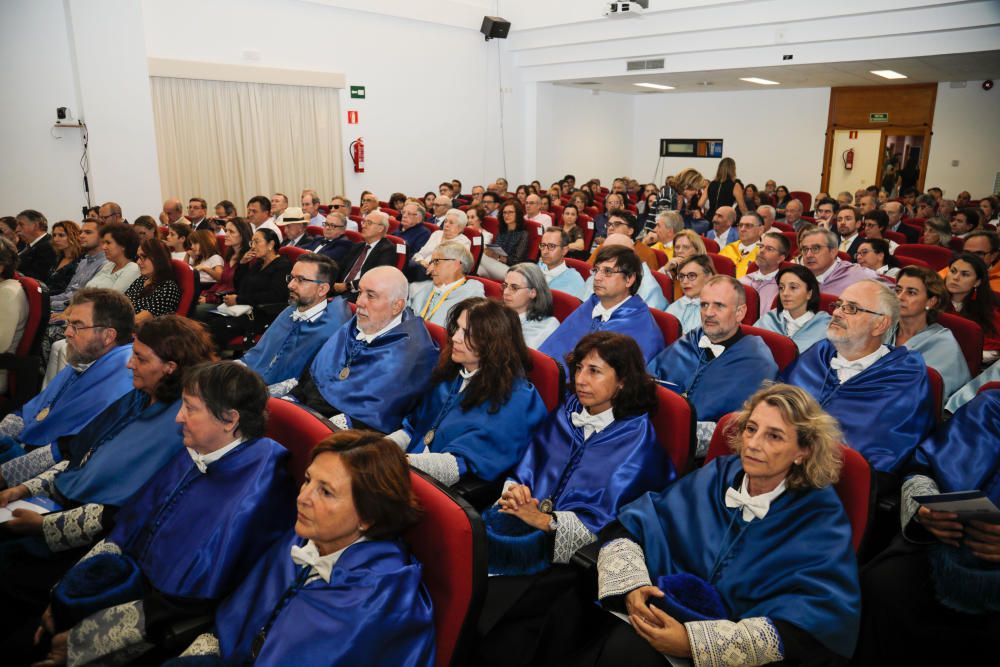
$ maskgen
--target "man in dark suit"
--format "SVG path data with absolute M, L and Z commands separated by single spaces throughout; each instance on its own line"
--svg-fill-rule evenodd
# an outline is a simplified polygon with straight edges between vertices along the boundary
M 275 222 L 285 235 L 280 247 L 294 247 L 312 251 L 315 245 L 315 239 L 305 232 L 309 222 L 301 208 L 297 207 L 287 207 Z
M 334 285 L 334 291 L 352 302 L 356 300 L 358 295 L 360 279 L 368 270 L 378 266 L 396 266 L 396 245 L 385 238 L 389 229 L 389 215 L 379 210 L 374 210 L 365 215 L 361 229 L 364 241 L 355 245 L 351 252 L 346 256 L 337 280 Z
M 215 233 L 215 228 L 211 221 L 207 218 L 207 201 L 199 197 L 194 197 L 189 200 L 187 217 L 190 221 L 193 231 L 204 230 Z
M 840 238 L 839 251 L 849 254 L 852 262 L 856 260 L 856 253 L 858 248 L 864 239 L 859 232 L 861 224 L 861 219 L 858 210 L 852 206 L 841 206 L 838 210 L 836 217 L 836 227 Z
M 903 206 L 900 202 L 891 201 L 884 204 L 882 208 L 886 213 L 889 219 L 889 230 L 901 233 L 906 237 L 908 243 L 919 243 L 921 234 L 920 230 L 907 224 L 901 222 L 905 212 Z
M 43 282 L 48 279 L 49 274 L 57 259 L 51 244 L 51 239 L 47 232 L 47 220 L 43 214 L 37 211 L 28 209 L 18 214 L 16 218 L 16 233 L 26 246 L 19 252 L 18 268 L 20 273 Z
M 343 267 L 345 257 L 350 254 L 354 247 L 354 243 L 345 236 L 347 225 L 345 215 L 338 211 L 333 211 L 326 216 L 324 226 L 324 234 L 313 247 L 312 251 L 333 259 L 339 267 Z

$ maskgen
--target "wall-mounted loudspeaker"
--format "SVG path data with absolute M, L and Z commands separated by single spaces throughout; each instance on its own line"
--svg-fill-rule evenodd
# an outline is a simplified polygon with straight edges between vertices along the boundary
M 483 22 L 481 27 L 481 31 L 484 35 L 486 41 L 495 38 L 503 39 L 507 37 L 510 29 L 510 22 L 500 17 L 484 16 Z

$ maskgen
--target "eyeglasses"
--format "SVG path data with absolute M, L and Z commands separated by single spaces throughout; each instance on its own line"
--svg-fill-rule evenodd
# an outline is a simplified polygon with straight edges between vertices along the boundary
M 867 309 L 850 302 L 838 300 L 830 304 L 832 311 L 841 310 L 844 314 L 853 315 L 862 312 L 878 316 L 885 316 L 885 314 L 880 312 Z
M 703 276 L 701 273 L 695 272 L 690 272 L 688 273 L 680 273 L 677 277 L 680 282 L 694 281 Z
M 100 328 L 108 328 L 104 325 L 96 325 L 84 326 L 79 323 L 73 322 L 71 321 L 66 323 L 65 330 L 68 331 L 71 329 L 75 332 L 79 332 L 84 330 Z
M 366 221 L 368 220 L 361 222 L 362 226 L 370 226 L 375 225 L 382 226 L 382 222 L 372 221 Z
M 289 274 L 285 276 L 285 282 L 289 284 L 294 281 L 301 283 L 305 282 L 309 282 L 319 284 L 328 284 L 328 281 L 307 278 L 299 276 L 293 274 Z
M 456 259 L 446 258 L 435 258 L 430 260 L 429 264 L 432 266 L 436 266 L 438 263 L 446 261 L 460 261 Z
M 338 224 L 325 223 L 323 227 L 330 229 L 341 229 L 346 228 L 346 224 L 342 224 L 338 225 Z
M 147 255 L 142 253 L 138 253 L 136 258 L 138 262 L 139 261 L 148 259 Z
M 800 250 L 802 255 L 813 254 L 819 254 L 823 250 L 829 249 L 828 246 L 822 245 L 814 245 L 810 246 L 800 246 Z
M 521 286 L 505 282 L 504 281 L 501 285 L 503 291 L 509 290 L 515 293 L 515 294 L 519 291 L 525 289 L 530 289 L 530 286 Z
M 610 268 L 606 267 L 598 267 L 593 269 L 593 273 L 604 277 L 609 278 L 616 274 L 622 274 L 626 273 L 624 270 L 615 268 L 615 269 Z
M 335 204 L 331 204 L 329 207 L 329 208 L 334 209 L 338 209 L 343 207 L 346 205 L 339 204 L 341 205 Z
M 606 225 L 607 229 L 610 230 L 621 228 L 625 228 L 630 227 L 627 223 L 620 221 L 609 221 Z
M 875 251 L 865 248 L 861 248 L 856 251 L 856 255 L 861 257 L 866 256 L 873 253 Z
M 539 247 L 541 250 L 552 251 L 556 250 L 556 249 L 564 247 L 562 244 L 552 243 L 539 243 Z

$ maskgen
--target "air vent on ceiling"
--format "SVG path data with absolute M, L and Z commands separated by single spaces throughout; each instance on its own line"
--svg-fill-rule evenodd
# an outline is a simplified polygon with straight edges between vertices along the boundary
M 968 85 L 966 81 L 953 81 L 949 83 L 949 87 L 953 89 L 964 88 Z
M 664 69 L 664 59 L 659 59 L 647 60 L 627 61 L 627 71 L 638 71 L 660 69 Z
M 579 82 L 575 82 L 574 81 L 575 85 L 586 86 L 594 86 L 599 85 L 599 83 L 595 81 L 577 81 Z

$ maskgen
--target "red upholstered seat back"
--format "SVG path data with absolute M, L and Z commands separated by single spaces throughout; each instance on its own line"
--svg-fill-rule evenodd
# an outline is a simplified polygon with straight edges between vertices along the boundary
M 293 265 L 301 255 L 305 254 L 310 251 L 303 248 L 294 246 L 285 246 L 279 248 L 279 254 L 287 259 Z
M 419 472 L 411 471 L 411 482 L 414 493 L 423 509 L 422 519 L 405 534 L 404 538 L 416 559 L 422 564 L 424 582 L 433 601 L 436 639 L 436 667 L 465 664 L 465 655 L 475 631 L 475 623 L 481 607 L 487 579 L 486 536 L 479 516 L 466 502 L 442 489 Z
M 584 249 L 588 251 L 592 247 L 595 230 L 595 225 L 591 216 L 581 212 L 579 213 L 577 225 L 581 228 L 584 242 Z
M 798 239 L 797 232 L 793 231 L 781 231 L 789 243 L 790 248 L 788 257 L 791 258 L 798 254 Z
M 860 453 L 841 444 L 843 461 L 840 479 L 835 485 L 835 489 L 844 507 L 852 528 L 852 544 L 856 553 L 861 549 L 874 508 L 874 477 L 867 461 Z M 730 428 L 735 426 L 734 419 L 736 413 L 731 413 L 722 417 L 717 424 L 705 460 L 705 464 L 719 456 L 732 454 L 728 441 Z
M 918 259 L 924 262 L 934 270 L 939 271 L 949 265 L 953 257 L 952 249 L 918 243 L 916 244 L 902 244 L 897 247 L 897 255 Z
M 582 304 L 581 300 L 574 296 L 559 290 L 551 290 L 553 301 L 553 316 L 561 322 L 571 315 L 574 310 Z
M 473 275 L 467 276 L 467 280 L 481 283 L 484 288 L 485 295 L 487 298 L 503 303 L 503 288 L 501 283 L 492 279 Z
M 682 330 L 679 320 L 673 315 L 660 310 L 651 308 L 649 310 L 663 337 L 665 345 L 668 346 L 680 338 Z
M 189 314 L 194 302 L 195 294 L 195 279 L 193 270 L 186 262 L 172 258 L 171 263 L 173 268 L 174 278 L 180 288 L 181 296 L 176 313 L 185 316 Z
M 547 410 L 551 411 L 559 405 L 562 397 L 562 375 L 559 364 L 552 358 L 534 349 L 529 349 L 533 367 L 529 373 L 528 378 L 536 388 L 546 406 Z
M 564 261 L 568 267 L 577 271 L 585 281 L 591 276 L 591 267 L 587 262 L 580 260 L 566 257 Z
M 732 260 L 727 257 L 722 256 L 713 252 L 709 252 L 708 255 L 712 262 L 716 272 L 721 275 L 726 275 L 735 277 L 736 273 L 736 267 Z
M 473 259 L 473 266 L 470 272 L 474 274 L 477 270 L 483 253 L 483 249 L 484 240 L 481 231 L 471 229 L 467 227 L 463 229 L 463 235 L 469 239 L 471 245 L 470 249 Z
M 685 398 L 666 388 L 658 385 L 656 389 L 657 411 L 652 420 L 659 444 L 669 456 L 679 477 L 685 474 L 690 466 L 695 438 L 695 424 L 694 415 L 690 405 Z
M 747 308 L 746 313 L 742 321 L 743 324 L 752 325 L 759 319 L 759 310 L 760 308 L 758 292 L 750 285 L 743 285 L 745 293 L 746 303 Z
M 424 222 L 422 225 L 432 233 L 435 231 L 438 231 L 439 227 L 436 224 L 428 222 Z
M 982 329 L 978 324 L 953 313 L 939 313 L 937 322 L 950 330 L 961 348 L 972 377 L 978 376 L 981 368 L 984 339 L 984 334 Z
M 658 250 L 654 248 L 651 248 L 657 261 L 657 268 L 664 266 L 668 262 L 668 258 L 666 254 L 662 251 Z
M 324 227 L 321 226 L 309 225 L 306 230 L 306 233 L 310 236 L 315 237 L 324 235 Z
M 944 393 L 944 389 L 943 378 L 937 370 L 928 365 L 927 372 L 933 408 L 936 421 L 939 425 L 942 421 L 942 412 L 945 398 Z
M 791 191 L 789 194 L 790 198 L 799 200 L 802 204 L 804 211 L 810 211 L 812 200 L 812 196 L 810 193 L 803 191 Z
M 43 323 L 48 321 L 48 300 L 37 280 L 17 273 L 16 278 L 20 284 L 26 296 L 28 307 L 28 314 L 22 336 L 14 354 L 19 357 L 25 357 L 31 353 Z
M 528 240 L 526 257 L 526 261 L 537 262 L 539 257 L 539 247 L 544 230 L 541 224 L 533 221 L 525 220 L 524 224 L 528 234 Z
M 353 243 L 364 243 L 364 237 L 358 232 L 349 229 L 344 231 L 344 236 Z
M 495 240 L 499 233 L 499 220 L 495 217 L 486 216 L 481 221 L 481 226 L 492 235 Z
M 40 360 L 41 331 L 49 318 L 49 295 L 34 278 L 18 274 L 14 274 L 27 298 L 28 310 L 27 317 L 21 339 L 10 362 L 4 361 L 3 367 L 8 369 L 8 383 L 6 397 L 0 397 L 0 415 L 18 407 L 41 389 Z M 21 384 L 18 392 L 19 380 Z
M 989 391 L 996 390 L 1000 390 L 1000 381 L 993 381 L 985 384 L 978 389 L 977 395 Z
M 650 272 L 654 279 L 657 283 L 662 293 L 669 303 L 674 301 L 673 290 L 674 290 L 674 286 L 672 278 L 665 274 L 658 271 Z
M 715 240 L 702 236 L 701 238 L 705 246 L 708 253 L 718 253 L 720 249 L 719 243 Z
M 269 398 L 267 405 L 268 416 L 265 434 L 284 446 L 289 452 L 291 456 L 289 469 L 297 483 L 301 484 L 310 462 L 310 454 L 317 444 L 334 432 L 330 424 L 313 413 L 294 403 L 276 398 Z
M 789 338 L 775 332 L 746 325 L 741 325 L 741 329 L 745 335 L 755 335 L 761 337 L 769 348 L 780 371 L 782 371 L 798 357 L 798 350 L 796 344 Z
M 447 343 L 448 337 L 447 332 L 445 328 L 425 320 L 424 323 L 427 330 L 430 336 L 438 346 L 440 350 L 444 350 Z
M 404 240 L 391 234 L 386 236 L 388 240 L 395 244 L 396 250 L 396 268 L 401 271 L 405 268 L 407 261 L 407 247 Z

